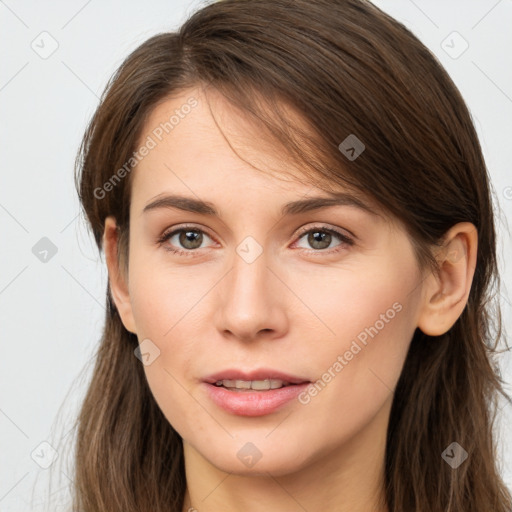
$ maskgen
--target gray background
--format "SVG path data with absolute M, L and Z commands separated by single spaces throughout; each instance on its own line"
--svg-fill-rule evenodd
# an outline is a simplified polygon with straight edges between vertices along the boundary
M 0 512 L 41 510 L 51 491 L 54 499 L 65 499 L 70 481 L 70 455 L 63 446 L 70 437 L 71 422 L 80 403 L 89 376 L 91 356 L 98 343 L 104 316 L 104 299 L 107 280 L 106 268 L 80 218 L 73 182 L 73 161 L 87 121 L 92 115 L 108 78 L 132 49 L 157 32 L 173 30 L 203 2 L 183 0 L 152 0 L 143 2 L 93 1 L 16 2 L 0 1 L 1 46 L 0 95 L 1 186 L 0 191 L 0 334 L 2 353 L 0 360 Z M 435 1 L 417 0 L 375 0 L 377 5 L 410 28 L 437 56 L 460 89 L 475 120 L 499 206 L 498 217 L 500 262 L 503 284 L 502 302 L 507 332 L 511 332 L 511 302 L 506 285 L 511 283 L 511 238 L 507 221 L 512 215 L 512 127 L 512 71 L 510 51 L 512 47 L 512 0 Z M 512 410 L 502 402 L 500 417 L 503 476 L 512 489 Z M 508 353 L 502 360 L 503 377 L 512 384 L 512 359 Z M 57 450 L 58 456 L 48 469 L 41 467 L 52 462 L 52 451 L 45 441 Z

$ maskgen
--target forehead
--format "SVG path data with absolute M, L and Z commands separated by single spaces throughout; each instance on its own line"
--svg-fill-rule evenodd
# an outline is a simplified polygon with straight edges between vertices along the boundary
M 316 195 L 327 188 L 321 188 L 306 178 L 303 172 L 275 144 L 272 139 L 262 133 L 261 128 L 214 90 L 208 92 L 206 97 L 200 88 L 190 88 L 164 100 L 155 107 L 147 119 L 138 146 L 145 144 L 152 147 L 132 172 L 132 208 L 141 212 L 149 200 L 163 193 L 200 198 L 212 198 L 217 202 L 225 202 L 242 195 L 247 204 L 253 200 L 262 206 L 278 201 L 284 203 L 288 199 L 295 199 L 309 195 Z M 379 210 L 367 196 L 363 202 L 372 204 L 373 210 Z M 352 195 L 363 198 L 361 194 L 344 190 Z
M 145 123 L 139 144 L 143 144 L 150 137 L 156 145 L 136 167 L 145 169 L 154 163 L 165 164 L 172 167 L 203 169 L 203 177 L 210 175 L 217 177 L 222 173 L 214 173 L 209 171 L 232 167 L 239 168 L 261 164 L 263 168 L 273 169 L 272 176 L 276 177 L 276 170 L 291 170 L 283 155 L 261 131 L 261 126 L 257 126 L 245 115 L 228 102 L 222 95 L 214 90 L 209 90 L 206 96 L 200 88 L 190 88 L 164 100 L 154 107 Z

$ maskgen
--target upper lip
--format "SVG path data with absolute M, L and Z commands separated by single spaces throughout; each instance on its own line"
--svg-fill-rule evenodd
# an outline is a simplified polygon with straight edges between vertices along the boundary
M 263 368 L 244 372 L 238 369 L 229 369 L 223 370 L 204 378 L 204 382 L 212 384 L 224 380 L 236 380 L 251 381 L 271 379 L 279 380 L 293 384 L 300 384 L 306 382 L 310 382 L 308 379 L 292 375 L 273 369 L 267 369 Z

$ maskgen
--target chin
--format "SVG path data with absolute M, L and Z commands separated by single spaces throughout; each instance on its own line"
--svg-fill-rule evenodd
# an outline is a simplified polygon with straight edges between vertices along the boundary
M 215 447 L 215 452 L 211 452 L 211 446 L 205 451 L 197 451 L 214 466 L 224 472 L 242 476 L 268 476 L 269 472 L 273 476 L 281 476 L 300 471 L 307 463 L 307 459 L 303 449 L 299 450 L 294 446 L 284 447 L 282 444 L 278 446 L 268 442 L 263 447 L 264 441 L 262 440 L 257 449 L 258 441 L 245 443 L 235 442 L 231 445 L 219 446 Z

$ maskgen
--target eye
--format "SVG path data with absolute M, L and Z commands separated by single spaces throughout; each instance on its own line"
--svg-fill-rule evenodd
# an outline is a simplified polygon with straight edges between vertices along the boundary
M 336 230 L 325 226 L 318 226 L 311 228 L 304 228 L 299 233 L 299 240 L 303 238 L 307 235 L 306 242 L 314 249 L 307 252 L 322 252 L 329 248 L 333 240 L 333 236 L 342 242 L 336 246 L 333 251 L 326 251 L 329 252 L 336 252 L 348 246 L 352 246 L 354 242 L 351 238 Z
M 196 250 L 201 248 L 205 238 L 212 238 L 204 231 L 194 226 L 182 226 L 166 231 L 158 240 L 158 244 L 166 250 L 176 254 L 190 257 L 196 255 Z M 300 240 L 307 235 L 306 241 L 313 249 L 307 251 L 311 253 L 333 253 L 342 250 L 348 246 L 352 246 L 354 242 L 351 238 L 335 229 L 325 226 L 319 226 L 315 227 L 307 227 L 301 230 L 298 235 Z M 341 242 L 332 250 L 328 250 L 334 239 L 338 238 Z
M 164 247 L 164 249 L 177 254 L 188 256 L 193 256 L 193 252 L 201 247 L 205 237 L 210 238 L 204 231 L 192 226 L 183 226 L 179 228 L 167 231 L 158 239 L 158 244 Z M 172 241 L 172 239 L 175 239 L 173 243 L 167 243 Z

